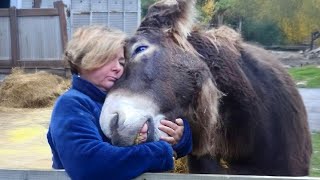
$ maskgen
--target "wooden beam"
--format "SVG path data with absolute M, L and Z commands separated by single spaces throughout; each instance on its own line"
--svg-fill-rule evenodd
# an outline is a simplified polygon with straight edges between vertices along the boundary
M 245 175 L 247 176 L 241 175 L 224 175 L 202 174 L 185 174 L 163 173 L 145 173 L 138 177 L 133 180 L 320 180 L 320 177 L 309 177 L 305 176 L 301 177 L 297 177 L 275 176 L 255 176 Z M 0 169 L 0 179 L 21 180 L 43 180 L 41 179 L 50 180 L 70 180 L 70 179 L 64 170 L 20 170 Z M 104 178 L 108 180 L 108 177 Z
M 17 16 L 21 17 L 30 16 L 58 16 L 59 14 L 57 9 L 51 8 L 43 8 L 39 9 L 18 9 L 17 12 Z
M 164 173 L 146 173 L 134 179 L 137 180 L 320 180 L 320 177 L 305 177 L 307 176 L 301 177 L 296 177 L 276 176 L 261 176 L 241 175 L 232 175 L 212 174 L 184 174 Z
M 64 10 L 64 5 L 62 1 L 58 1 L 54 2 L 54 7 L 58 10 L 59 16 L 60 27 L 62 47 L 62 52 L 64 52 L 68 39 L 67 31 L 67 27 L 66 18 Z
M 11 67 L 12 65 L 11 60 L 0 60 L 0 66 L 1 68 L 6 67 Z
M 59 171 L 41 170 L 16 170 L 4 169 L 0 169 L 0 179 L 20 180 L 58 180 L 56 179 L 63 180 L 70 180 L 70 179 L 67 174 L 63 171 Z
M 0 17 L 8 17 L 9 15 L 9 9 L 0 9 Z
M 11 7 L 9 10 L 10 18 L 10 23 L 11 41 L 11 64 L 14 68 L 17 64 L 17 61 L 20 57 L 19 41 L 18 38 L 18 27 L 17 14 L 17 10 L 15 7 Z
M 18 61 L 18 65 L 19 67 L 30 68 L 63 68 L 65 67 L 64 62 L 63 60 L 20 60 Z
M 0 68 L 0 74 L 10 74 L 12 69 L 11 66 L 12 65 L 5 67 L 5 66 Z M 1 171 L 0 173 L 0 180 L 1 178 Z

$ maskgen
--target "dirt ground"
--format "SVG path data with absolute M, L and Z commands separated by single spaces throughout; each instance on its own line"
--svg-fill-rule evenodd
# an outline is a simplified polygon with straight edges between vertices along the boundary
M 51 153 L 46 137 L 47 130 L 50 119 L 52 108 L 26 109 L 22 109 L 1 107 L 1 103 L 0 106 L 0 168 L 19 169 L 21 168 L 26 169 L 51 169 Z M 279 58 L 286 68 L 310 64 L 315 64 L 320 65 L 320 58 L 312 59 L 311 60 L 304 57 L 301 53 L 295 52 L 278 52 L 272 51 L 272 53 Z
M 35 109 L 28 109 L 6 108 L 0 106 L 0 168 L 19 169 L 21 168 L 26 169 L 51 169 L 51 152 L 46 139 L 46 135 L 49 121 L 52 109 L 51 108 Z
M 308 58 L 307 59 L 307 55 L 305 55 L 301 52 L 280 51 L 279 51 L 270 51 L 271 55 L 272 54 L 280 60 L 286 68 L 297 67 L 308 65 L 320 65 L 320 57 Z

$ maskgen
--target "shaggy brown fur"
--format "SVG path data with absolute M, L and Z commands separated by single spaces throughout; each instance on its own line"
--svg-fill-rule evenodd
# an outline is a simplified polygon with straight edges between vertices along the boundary
M 220 119 L 216 129 L 212 131 L 213 150 L 215 159 L 222 159 L 228 163 L 228 168 L 224 168 L 218 163 L 215 167 L 208 170 L 220 173 L 243 174 L 292 175 L 307 175 L 310 161 L 311 149 L 311 144 L 306 113 L 302 100 L 293 82 L 289 76 L 277 61 L 262 49 L 248 44 L 243 43 L 238 40 L 221 38 L 215 34 L 211 37 L 217 37 L 214 39 L 208 39 L 203 32 L 195 32 L 188 38 L 195 48 L 204 58 L 210 69 L 219 90 L 225 94 L 220 101 L 219 113 Z M 209 157 L 198 159 L 192 156 L 190 159 L 192 172 L 207 172 L 202 170 L 208 168 L 206 163 Z M 219 45 L 216 50 L 213 40 Z M 232 37 L 233 31 L 231 35 L 226 34 L 225 37 Z M 197 163 L 202 162 L 202 166 Z
M 189 120 L 195 120 L 190 122 L 192 127 L 193 133 L 193 139 L 197 139 L 193 143 L 193 154 L 196 154 L 198 156 L 204 155 L 208 153 L 214 156 L 213 144 L 215 137 L 212 133 L 214 129 L 216 129 L 217 124 L 218 120 L 218 101 L 221 95 L 221 93 L 216 87 L 213 83 L 211 79 L 207 79 L 202 85 L 201 91 L 196 95 L 197 97 L 194 103 L 190 108 L 186 116 L 191 117 L 195 117 Z

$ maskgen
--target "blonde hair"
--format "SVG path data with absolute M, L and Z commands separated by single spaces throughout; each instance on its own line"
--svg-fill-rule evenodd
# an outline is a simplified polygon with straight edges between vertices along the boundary
M 92 25 L 90 26 L 85 26 L 77 29 L 74 33 L 71 40 L 68 43 L 64 55 L 64 60 L 70 63 L 71 71 L 73 73 L 78 73 L 80 69 L 88 70 L 92 70 L 100 67 L 114 58 L 119 49 L 119 48 L 123 48 L 126 35 L 122 31 L 108 28 L 104 26 L 98 25 Z

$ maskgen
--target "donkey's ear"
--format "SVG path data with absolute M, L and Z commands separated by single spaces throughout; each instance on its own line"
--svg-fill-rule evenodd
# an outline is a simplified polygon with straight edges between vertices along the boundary
M 173 32 L 177 34 L 182 37 L 186 38 L 192 30 L 193 20 L 195 9 L 194 11 L 195 1 L 197 0 L 161 0 L 149 7 L 147 14 L 140 25 L 139 29 L 150 28 L 159 28 L 167 32 Z

